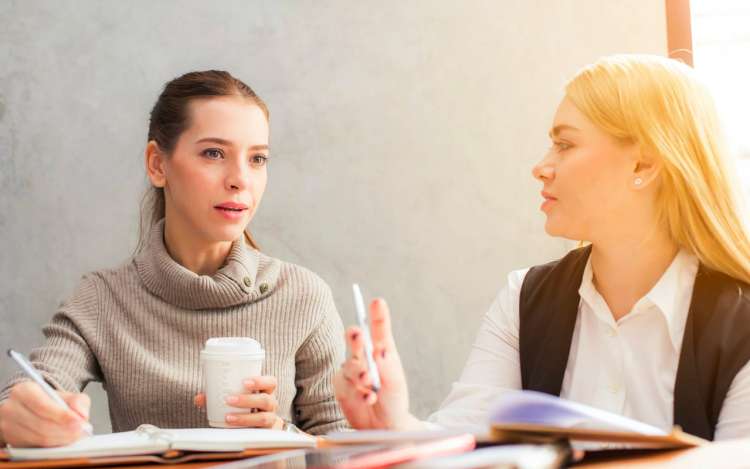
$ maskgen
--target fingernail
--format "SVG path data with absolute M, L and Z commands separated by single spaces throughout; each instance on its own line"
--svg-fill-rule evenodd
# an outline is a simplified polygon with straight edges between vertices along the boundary
M 226 397 L 226 402 L 230 404 L 234 404 L 238 402 L 239 400 L 238 396 L 231 395 Z
M 238 417 L 234 415 L 230 414 L 227 414 L 226 416 L 226 420 L 229 422 L 233 422 L 237 421 Z
M 246 379 L 248 380 L 244 380 L 244 382 L 243 382 L 246 387 L 251 387 L 255 385 L 254 380 L 250 379 Z

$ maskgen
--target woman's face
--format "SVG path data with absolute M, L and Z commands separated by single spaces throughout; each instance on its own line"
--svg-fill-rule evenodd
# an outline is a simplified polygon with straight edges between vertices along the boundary
M 163 159 L 166 214 L 169 224 L 191 232 L 208 242 L 234 241 L 240 237 L 256 211 L 263 195 L 267 181 L 266 165 L 268 156 L 269 132 L 268 121 L 262 110 L 249 99 L 238 97 L 218 97 L 193 100 L 189 106 L 190 115 L 189 126 L 179 137 L 171 156 Z
M 637 146 L 632 144 L 626 145 L 619 142 L 598 128 L 581 113 L 566 96 L 559 105 L 549 134 L 552 144 L 544 159 L 533 168 L 532 175 L 543 183 L 542 195 L 544 199 L 540 209 L 547 215 L 545 229 L 548 234 L 576 240 L 593 240 L 608 230 L 616 230 L 631 219 L 632 210 L 636 209 L 635 193 L 634 188 L 638 188 L 637 179 L 638 153 Z

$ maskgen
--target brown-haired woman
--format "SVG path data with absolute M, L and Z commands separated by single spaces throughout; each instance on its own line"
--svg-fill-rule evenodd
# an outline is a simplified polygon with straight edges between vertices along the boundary
M 38 387 L 19 376 L 12 378 L 0 395 L 0 442 L 20 446 L 52 446 L 70 443 L 81 436 L 82 423 L 88 419 L 89 398 L 81 392 L 90 381 L 102 381 L 107 392 L 113 431 L 127 431 L 145 422 L 170 428 L 207 426 L 198 355 L 207 338 L 219 336 L 247 336 L 260 341 L 266 352 L 263 374 L 246 382 L 246 393 L 226 398 L 238 411 L 225 417 L 230 426 L 282 428 L 293 422 L 307 432 L 318 434 L 346 426 L 334 397 L 331 381 L 336 366 L 344 359 L 343 329 L 328 286 L 310 270 L 263 255 L 246 229 L 258 207 L 266 186 L 269 136 L 268 110 L 264 102 L 245 84 L 223 71 L 190 72 L 167 83 L 151 112 L 145 166 L 152 186 L 144 201 L 141 239 L 134 258 L 120 267 L 86 274 L 71 299 L 65 303 L 45 328 L 46 344 L 31 353 L 32 362 L 74 410 L 62 411 Z

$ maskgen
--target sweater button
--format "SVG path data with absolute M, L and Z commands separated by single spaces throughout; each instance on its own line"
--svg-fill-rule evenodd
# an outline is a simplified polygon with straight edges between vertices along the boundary
M 259 288 L 261 294 L 265 294 L 268 291 L 269 287 L 267 283 L 262 283 Z
M 251 287 L 252 283 L 251 279 L 247 276 L 246 275 L 243 279 L 243 282 L 246 287 Z

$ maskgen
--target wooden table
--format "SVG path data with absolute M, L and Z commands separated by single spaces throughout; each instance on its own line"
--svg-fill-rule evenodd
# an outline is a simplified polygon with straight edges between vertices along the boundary
M 733 469 L 750 468 L 750 439 L 743 439 L 711 444 L 703 447 L 659 453 L 634 457 L 626 457 L 607 461 L 578 464 L 572 467 L 578 469 L 639 469 L 646 468 L 679 469 L 689 468 L 724 469 Z M 127 466 L 122 469 L 154 469 L 158 468 L 203 469 L 226 463 L 226 461 L 216 462 L 191 463 L 175 466 L 148 465 L 144 466 Z
M 750 468 L 750 438 L 725 441 L 689 449 L 655 453 L 637 456 L 625 456 L 598 462 L 584 462 L 571 466 L 576 469 L 638 469 L 651 468 L 672 469 L 695 468 L 720 469 L 733 469 Z M 212 462 L 198 462 L 175 465 L 165 465 L 157 464 L 120 466 L 123 469 L 178 469 L 203 469 L 217 466 L 230 461 L 214 461 Z M 118 466 L 106 466 L 109 468 L 114 469 Z
M 733 469 L 750 468 L 750 439 L 741 439 L 709 444 L 702 447 L 651 454 L 632 457 L 625 457 L 606 461 L 578 464 L 572 467 L 578 469 L 637 469 L 648 468 L 677 469 L 690 468 L 723 469 Z M 167 468 L 204 469 L 226 463 L 226 461 L 213 462 L 191 463 L 177 466 L 159 466 L 155 465 L 122 467 L 124 469 L 155 469 L 159 467 Z

